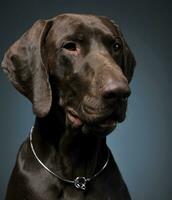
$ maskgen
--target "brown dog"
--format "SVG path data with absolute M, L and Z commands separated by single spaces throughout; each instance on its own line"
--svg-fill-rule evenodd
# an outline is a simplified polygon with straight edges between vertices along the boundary
M 83 199 L 88 200 L 127 200 L 131 199 L 125 184 L 123 181 L 117 166 L 106 144 L 106 135 L 116 127 L 117 123 L 124 121 L 127 105 L 127 100 L 130 94 L 130 89 L 128 84 L 132 78 L 135 62 L 134 58 L 120 31 L 118 26 L 105 17 L 90 15 L 68 14 L 63 14 L 49 20 L 39 20 L 17 41 L 9 48 L 4 57 L 2 64 L 3 69 L 7 74 L 14 86 L 32 102 L 33 106 L 33 110 L 36 115 L 36 119 L 34 127 L 28 139 L 24 142 L 19 151 L 15 167 L 10 180 L 7 192 L 6 200 L 55 200 L 59 199 L 64 200 L 79 200 Z

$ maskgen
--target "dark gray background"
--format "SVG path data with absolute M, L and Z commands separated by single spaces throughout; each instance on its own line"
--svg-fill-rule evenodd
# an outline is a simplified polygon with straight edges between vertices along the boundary
M 172 199 L 172 150 L 171 146 L 172 138 L 171 128 L 172 120 L 172 114 L 171 110 L 172 96 L 171 94 L 172 86 L 171 74 L 172 70 L 171 50 L 172 44 L 172 14 L 172 1 L 152 1 L 144 0 L 138 1 L 134 0 L 126 1 L 122 0 L 116 1 L 105 0 L 99 1 L 94 0 L 90 1 L 53 0 L 49 1 L 43 0 L 33 0 L 25 1 L 21 0 L 11 1 L 7 0 L 0 3 L 0 61 L 6 49 L 26 30 L 31 26 L 33 22 L 40 18 L 48 18 L 64 12 L 93 13 L 107 16 L 115 20 L 120 26 L 128 43 L 135 55 L 137 62 L 137 66 L 133 80 L 131 85 L 132 89 L 132 95 L 130 98 L 127 118 L 108 138 L 108 143 L 113 152 L 117 162 L 134 200 L 168 200 Z M 1 88 L 0 93 L 0 199 L 4 199 L 4 196 L 7 184 L 15 159 L 19 146 L 27 135 L 34 121 L 34 117 L 31 110 L 31 106 L 30 102 L 16 91 L 7 80 L 5 76 L 0 71 L 0 84 Z

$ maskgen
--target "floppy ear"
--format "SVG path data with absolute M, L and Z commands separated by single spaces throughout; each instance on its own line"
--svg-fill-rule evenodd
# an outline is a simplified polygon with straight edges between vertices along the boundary
M 52 23 L 51 21 L 39 20 L 18 40 L 9 48 L 4 57 L 2 63 L 2 68 L 7 75 L 10 80 L 17 90 L 27 97 L 32 103 L 33 107 L 33 112 L 39 117 L 44 117 L 49 111 L 51 106 L 52 98 L 51 89 L 48 75 L 47 70 L 42 61 L 41 53 L 43 46 L 44 41 L 49 29 L 50 29 Z
M 134 70 L 136 63 L 135 59 L 129 47 L 123 38 L 124 45 L 123 54 L 123 65 L 124 73 L 126 76 L 128 80 L 128 82 L 130 82 L 132 78 L 134 71 Z
M 122 68 L 124 73 L 128 80 L 128 82 L 130 82 L 132 78 L 134 71 L 136 63 L 134 56 L 129 47 L 126 41 L 125 40 L 123 35 L 121 31 L 120 30 L 118 25 L 116 25 L 117 30 L 119 34 L 121 37 L 123 45 L 123 54 L 122 58 L 123 58 L 122 64 Z
M 123 59 L 122 66 L 124 73 L 126 76 L 128 80 L 128 82 L 130 82 L 132 78 L 134 71 L 134 70 L 136 63 L 134 56 L 131 51 L 128 45 L 125 40 L 123 35 L 118 25 L 114 20 L 110 20 L 112 24 L 116 27 L 116 29 L 121 37 L 123 44 Z

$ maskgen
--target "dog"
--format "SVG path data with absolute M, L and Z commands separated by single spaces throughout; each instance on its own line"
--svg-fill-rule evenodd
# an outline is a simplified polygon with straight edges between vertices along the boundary
M 6 196 L 6 200 L 79 200 L 131 200 L 130 195 L 112 155 L 106 143 L 106 136 L 114 130 L 118 123 L 124 121 L 126 114 L 128 98 L 131 92 L 129 85 L 133 75 L 135 64 L 135 59 L 120 30 L 118 25 L 114 22 L 106 17 L 93 15 L 65 13 L 48 20 L 39 20 L 10 47 L 5 54 L 2 63 L 2 68 L 16 89 L 31 101 L 36 118 L 35 123 L 31 131 L 29 136 L 19 149 L 15 166 L 12 173 L 8 186 Z

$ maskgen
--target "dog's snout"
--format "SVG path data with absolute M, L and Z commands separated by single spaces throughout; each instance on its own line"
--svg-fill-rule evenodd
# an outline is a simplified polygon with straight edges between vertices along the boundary
M 102 92 L 102 96 L 106 99 L 116 99 L 127 100 L 127 99 L 130 95 L 131 92 L 130 89 L 128 85 L 125 81 L 114 81 L 110 80 L 103 88 Z

